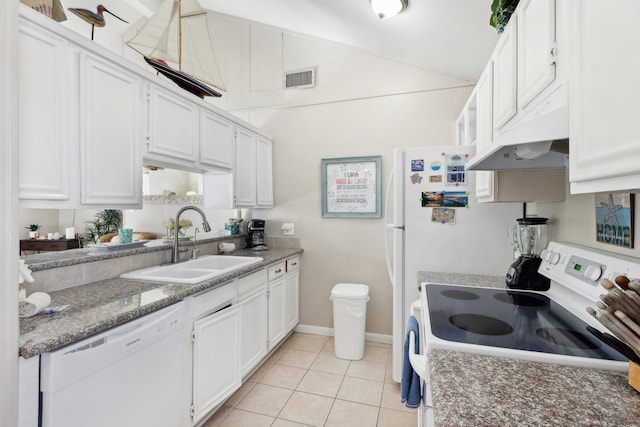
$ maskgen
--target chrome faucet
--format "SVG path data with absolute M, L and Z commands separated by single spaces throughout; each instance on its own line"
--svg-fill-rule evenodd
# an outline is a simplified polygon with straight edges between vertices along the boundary
M 181 208 L 176 215 L 174 222 L 174 238 L 172 256 L 172 263 L 177 263 L 180 261 L 179 256 L 180 251 L 179 246 L 179 222 L 180 216 L 184 211 L 189 210 L 194 210 L 200 214 L 203 221 L 202 225 L 203 227 L 203 231 L 207 232 L 211 231 L 211 227 L 208 222 L 204 213 L 200 208 L 193 206 L 186 206 Z
M 200 253 L 200 249 L 197 248 L 197 235 L 199 231 L 199 229 L 197 226 L 194 231 L 194 243 L 191 256 L 191 259 L 197 259 Z

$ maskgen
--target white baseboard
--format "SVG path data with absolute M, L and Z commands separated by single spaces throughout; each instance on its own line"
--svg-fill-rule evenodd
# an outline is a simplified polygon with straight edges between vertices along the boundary
M 295 332 L 304 333 L 327 336 L 334 336 L 334 329 L 330 328 L 307 325 L 298 324 L 294 330 Z M 392 344 L 392 336 L 388 335 L 372 333 L 365 333 L 365 340 L 368 341 L 388 344 Z

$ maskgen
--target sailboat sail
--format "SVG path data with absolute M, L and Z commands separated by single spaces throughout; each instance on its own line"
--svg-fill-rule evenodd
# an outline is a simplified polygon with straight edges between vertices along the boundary
M 196 0 L 164 0 L 157 11 L 143 26 L 137 34 L 126 44 L 144 56 L 148 63 L 184 88 L 190 90 L 182 84 L 190 85 L 190 78 L 199 80 L 220 90 L 226 90 L 224 85 L 215 56 L 209 31 L 207 13 L 201 9 Z M 207 95 L 220 96 L 215 90 L 210 94 L 196 82 L 197 87 L 193 93 L 199 96 Z M 173 70 L 167 63 L 177 64 L 177 70 Z

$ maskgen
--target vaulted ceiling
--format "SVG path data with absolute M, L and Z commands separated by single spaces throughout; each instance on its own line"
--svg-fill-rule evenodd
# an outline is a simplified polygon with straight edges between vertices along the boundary
M 401 14 L 389 19 L 379 20 L 372 10 L 368 0 L 198 0 L 202 7 L 213 12 L 267 25 L 288 31 L 320 38 L 359 48 L 374 54 L 423 68 L 474 79 L 478 78 L 494 47 L 498 37 L 494 28 L 488 26 L 491 0 L 409 0 L 408 8 Z M 133 23 L 151 15 L 162 0 L 100 0 L 110 10 Z M 95 10 L 97 4 L 88 4 L 87 0 L 61 0 L 64 7 L 82 7 Z M 123 24 L 106 14 L 107 25 L 116 26 Z M 79 19 L 67 13 L 69 20 Z

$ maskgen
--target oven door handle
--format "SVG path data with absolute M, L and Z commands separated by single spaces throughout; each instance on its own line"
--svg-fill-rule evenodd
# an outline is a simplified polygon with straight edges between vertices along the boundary
M 427 356 L 416 353 L 415 348 L 415 333 L 412 331 L 410 331 L 409 340 L 409 361 L 412 367 L 419 377 L 427 381 L 427 369 L 428 361 Z

